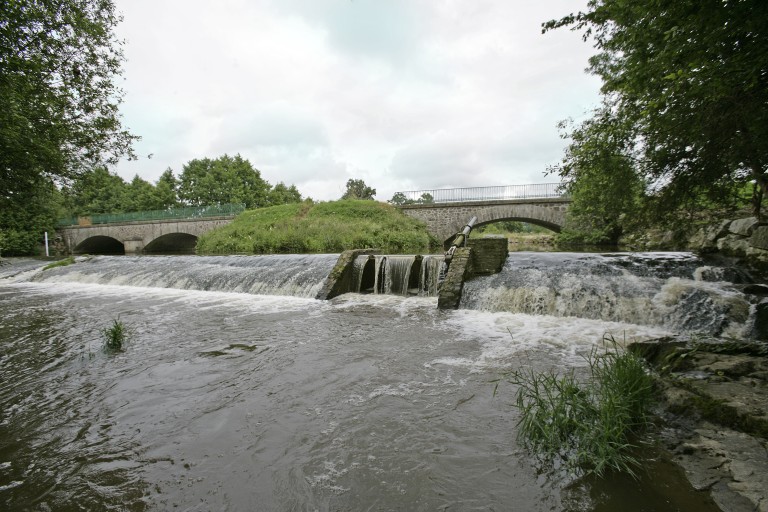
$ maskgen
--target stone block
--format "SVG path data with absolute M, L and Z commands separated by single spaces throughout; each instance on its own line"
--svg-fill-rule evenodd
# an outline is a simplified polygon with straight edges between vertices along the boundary
M 468 240 L 468 246 L 473 248 L 472 257 L 473 273 L 476 275 L 486 275 L 500 272 L 503 267 L 508 255 L 508 241 L 506 237 L 496 236 L 498 237 L 487 237 L 472 239 Z

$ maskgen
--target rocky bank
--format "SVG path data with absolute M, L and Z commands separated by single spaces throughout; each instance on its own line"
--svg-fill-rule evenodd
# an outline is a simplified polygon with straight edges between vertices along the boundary
M 681 466 L 695 489 L 709 492 L 716 503 L 724 512 L 768 512 L 768 344 L 760 342 L 741 342 L 713 339 L 691 341 L 665 337 L 659 340 L 631 344 L 628 349 L 646 358 L 657 372 L 662 398 L 659 414 L 666 420 L 662 440 L 671 457 Z
M 649 233 L 626 240 L 626 247 L 639 250 L 691 250 L 706 259 L 726 261 L 743 271 L 742 279 L 736 279 L 743 292 L 754 296 L 755 328 L 750 341 L 669 338 L 630 345 L 630 349 L 646 358 L 657 372 L 662 396 L 660 415 L 666 420 L 662 440 L 671 457 L 683 468 L 695 489 L 709 492 L 716 503 L 724 512 L 768 512 L 768 344 L 761 340 L 768 340 L 768 288 L 763 281 L 768 274 L 768 224 L 752 216 L 717 222 L 688 235 L 681 232 L 663 232 Z

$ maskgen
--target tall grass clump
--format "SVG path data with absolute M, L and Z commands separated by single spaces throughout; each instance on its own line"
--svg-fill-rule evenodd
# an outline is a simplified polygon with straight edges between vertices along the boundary
M 75 262 L 74 256 L 69 256 L 69 257 L 50 263 L 44 266 L 42 270 L 48 270 L 54 268 L 66 266 L 76 263 Z
M 521 412 L 518 428 L 518 442 L 540 456 L 553 467 L 560 467 L 573 474 L 602 476 L 607 471 L 625 472 L 635 477 L 640 461 L 636 455 L 638 446 L 651 421 L 650 408 L 654 400 L 653 381 L 642 359 L 634 354 L 619 351 L 613 338 L 607 336 L 604 340 L 613 346 L 593 349 L 587 358 L 590 376 L 586 382 L 579 382 L 572 371 L 561 374 L 554 371 L 537 372 L 529 368 L 517 370 L 507 375 L 506 380 L 518 386 L 515 405 Z
M 118 318 L 113 320 L 112 325 L 101 330 L 103 341 L 103 348 L 105 352 L 122 352 L 130 332 L 129 327 Z

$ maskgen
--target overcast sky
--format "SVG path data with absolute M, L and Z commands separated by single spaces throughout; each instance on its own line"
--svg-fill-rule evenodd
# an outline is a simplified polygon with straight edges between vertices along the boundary
M 295 184 L 303 195 L 320 200 L 339 199 L 349 178 L 359 178 L 377 190 L 376 199 L 387 200 L 397 191 L 549 182 L 557 180 L 543 172 L 560 159 L 566 143 L 558 136 L 557 121 L 581 117 L 598 103 L 599 81 L 583 72 L 593 47 L 567 28 L 541 35 L 541 23 L 582 9 L 585 1 L 543 0 L 115 0 L 124 20 L 117 33 L 125 42 L 123 119 L 127 128 L 143 138 L 137 145 L 138 154 L 154 156 L 120 164 L 116 171 L 128 181 L 136 174 L 153 183 L 168 166 L 178 175 L 190 159 L 239 154 L 250 161 L 270 183 Z

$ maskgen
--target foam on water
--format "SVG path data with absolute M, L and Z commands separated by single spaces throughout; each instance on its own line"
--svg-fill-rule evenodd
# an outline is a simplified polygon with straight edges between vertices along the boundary
M 698 271 L 703 263 L 690 253 L 589 254 L 571 253 L 512 253 L 500 274 L 470 280 L 465 285 L 460 307 L 486 311 L 562 317 L 576 317 L 603 321 L 655 326 L 678 332 L 696 332 L 711 335 L 746 336 L 751 329 L 750 314 L 751 307 L 750 298 L 742 293 L 730 282 L 703 278 L 724 277 L 730 272 L 715 270 L 710 266 Z
M 30 280 L 49 283 L 81 283 L 149 288 L 172 288 L 186 290 L 245 293 L 259 295 L 284 295 L 309 298 L 317 295 L 339 255 L 267 255 L 260 256 L 104 256 L 81 258 L 73 265 L 58 267 L 43 271 L 38 269 L 16 275 L 13 281 L 20 282 Z

